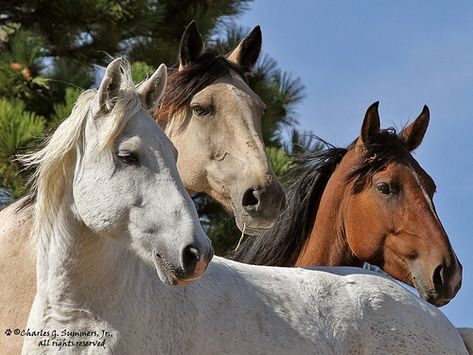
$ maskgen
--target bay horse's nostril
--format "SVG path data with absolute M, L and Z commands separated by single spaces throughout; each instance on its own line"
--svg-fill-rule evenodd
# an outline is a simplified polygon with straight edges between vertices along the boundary
M 194 247 L 193 245 L 188 245 L 190 246 L 185 247 L 183 251 L 182 258 L 183 269 L 187 272 L 188 271 L 192 271 L 194 270 L 196 265 L 199 261 L 201 257 L 200 254 L 199 250 Z
M 433 284 L 436 286 L 442 287 L 442 286 L 444 282 L 444 272 L 445 268 L 444 264 L 439 264 L 435 269 L 432 276 Z
M 259 199 L 259 195 L 258 191 L 253 188 L 249 188 L 243 195 L 242 202 L 242 206 L 246 209 L 253 210 L 257 207 L 260 201 Z

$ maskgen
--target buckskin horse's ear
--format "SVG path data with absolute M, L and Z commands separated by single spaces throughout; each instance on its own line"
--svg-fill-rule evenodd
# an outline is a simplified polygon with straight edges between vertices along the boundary
M 182 70 L 183 67 L 191 63 L 196 61 L 202 53 L 204 49 L 204 42 L 202 37 L 198 29 L 195 21 L 193 19 L 186 28 L 181 38 L 180 46 L 179 51 L 179 70 Z
M 380 129 L 380 120 L 378 111 L 379 101 L 377 101 L 370 106 L 367 110 L 363 123 L 360 137 L 363 143 L 364 144 L 368 144 L 372 142 L 375 136 L 379 133 Z
M 260 53 L 262 42 L 262 36 L 260 26 L 256 26 L 239 44 L 236 49 L 232 51 L 228 57 L 228 60 L 233 62 L 243 67 L 245 70 L 250 71 L 255 65 Z
M 405 127 L 401 134 L 406 146 L 409 151 L 413 151 L 421 144 L 429 124 L 430 119 L 430 115 L 428 107 L 425 104 L 420 115 L 409 125 Z
M 107 66 L 105 74 L 101 82 L 97 93 L 98 105 L 98 112 L 109 112 L 113 109 L 117 95 L 118 95 L 121 84 L 121 70 L 122 58 L 118 58 L 114 60 Z
M 151 77 L 139 85 L 137 92 L 147 109 L 152 110 L 157 107 L 160 101 L 164 94 L 165 89 L 167 80 L 167 69 L 165 64 L 161 64 Z

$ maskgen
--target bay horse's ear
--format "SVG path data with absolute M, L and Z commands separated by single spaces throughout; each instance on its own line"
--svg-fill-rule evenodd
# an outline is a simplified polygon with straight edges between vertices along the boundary
M 253 68 L 256 63 L 260 53 L 262 42 L 262 36 L 260 26 L 256 26 L 239 44 L 236 49 L 231 52 L 227 59 L 232 62 L 242 66 L 245 70 L 249 71 Z
M 167 69 L 165 64 L 161 64 L 151 77 L 139 85 L 137 91 L 142 101 L 148 110 L 152 110 L 157 107 L 162 97 L 163 97 L 167 81 Z
M 404 141 L 407 149 L 411 151 L 415 150 L 421 143 L 428 127 L 430 119 L 430 115 L 428 107 L 425 104 L 420 115 L 409 125 L 403 130 L 401 134 Z
M 379 101 L 377 101 L 370 106 L 367 110 L 363 123 L 360 137 L 363 144 L 368 144 L 372 142 L 375 136 L 379 133 L 380 129 L 380 119 L 378 111 Z
M 105 74 L 102 80 L 97 93 L 98 105 L 99 106 L 98 111 L 101 112 L 110 112 L 113 108 L 115 103 L 115 99 L 118 95 L 121 84 L 121 70 L 122 58 L 118 58 L 114 60 L 107 66 Z
M 179 70 L 182 70 L 183 67 L 196 61 L 202 53 L 204 49 L 204 42 L 202 37 L 198 29 L 196 22 L 193 19 L 186 28 L 181 38 L 179 52 Z

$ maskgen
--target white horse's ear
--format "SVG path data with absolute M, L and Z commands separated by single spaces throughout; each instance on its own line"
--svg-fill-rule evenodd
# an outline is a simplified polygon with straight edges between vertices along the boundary
M 186 28 L 181 38 L 179 52 L 179 70 L 182 70 L 185 66 L 194 62 L 198 59 L 204 50 L 204 42 L 202 37 L 198 29 L 196 22 L 193 19 Z
M 261 50 L 262 40 L 262 35 L 261 31 L 260 26 L 256 26 L 239 44 L 236 49 L 232 51 L 228 57 L 228 60 L 242 66 L 245 70 L 249 71 L 253 68 L 257 61 Z
M 360 136 L 362 143 L 366 145 L 372 143 L 375 136 L 379 134 L 380 128 L 380 119 L 378 111 L 379 101 L 377 101 L 370 106 L 367 110 L 363 123 Z
M 428 107 L 425 105 L 420 115 L 409 125 L 402 130 L 401 135 L 405 143 L 406 147 L 409 151 L 413 151 L 415 149 L 421 144 L 428 127 L 430 119 L 430 115 Z
M 121 70 L 122 58 L 117 58 L 108 65 L 104 76 L 99 87 L 97 95 L 99 108 L 98 111 L 101 112 L 110 112 L 113 108 L 120 89 L 121 83 Z
M 148 110 L 152 110 L 158 105 L 164 94 L 165 89 L 167 81 L 167 68 L 165 64 L 161 64 L 151 77 L 139 85 L 137 91 L 142 101 Z

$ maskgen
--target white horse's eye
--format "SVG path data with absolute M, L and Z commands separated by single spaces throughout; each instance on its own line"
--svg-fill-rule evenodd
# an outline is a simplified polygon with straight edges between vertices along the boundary
M 136 164 L 139 162 L 138 155 L 134 152 L 118 152 L 117 155 L 120 160 L 121 161 L 126 164 L 130 165 L 132 164 Z

